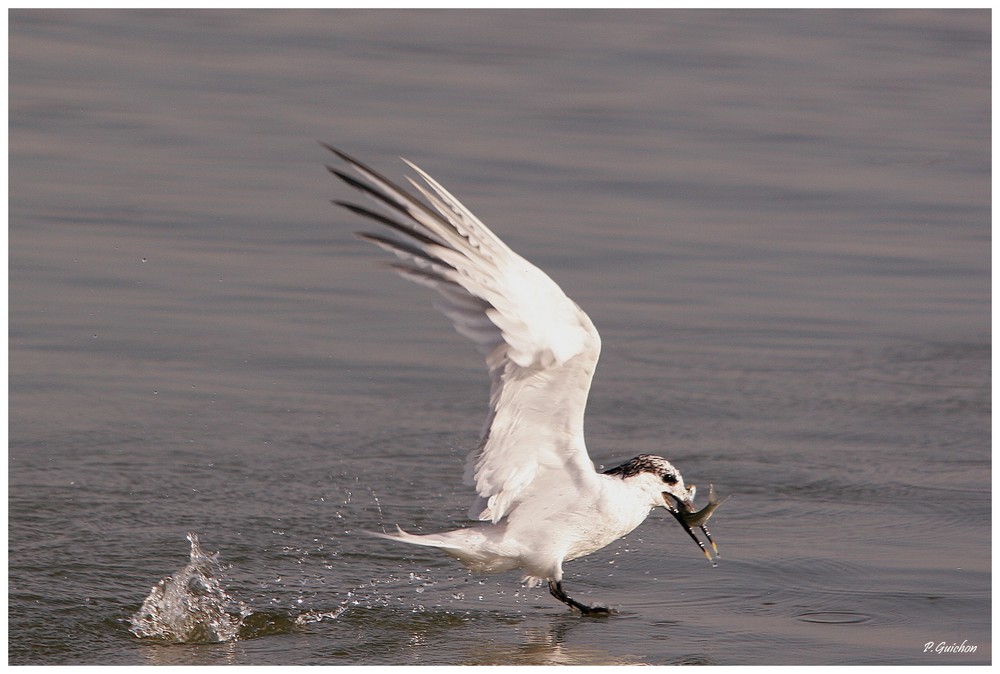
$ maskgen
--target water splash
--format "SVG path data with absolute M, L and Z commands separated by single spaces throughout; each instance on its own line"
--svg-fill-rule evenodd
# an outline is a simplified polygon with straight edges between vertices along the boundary
M 163 579 L 155 585 L 139 610 L 131 618 L 131 631 L 139 637 L 155 639 L 175 643 L 216 643 L 238 639 L 243 622 L 252 614 L 252 608 L 228 595 L 219 579 L 222 569 L 216 554 L 208 555 L 202 552 L 196 533 L 189 533 L 186 538 L 191 542 L 190 561 L 188 565 L 176 573 Z
M 220 580 L 223 568 L 218 559 L 218 553 L 206 554 L 201 550 L 197 534 L 188 533 L 187 538 L 191 545 L 190 560 L 187 566 L 156 584 L 139 609 L 130 619 L 132 633 L 141 638 L 153 639 L 169 643 L 215 643 L 251 639 L 274 634 L 286 634 L 301 626 L 337 618 L 347 609 L 346 602 L 331 611 L 310 610 L 298 615 L 254 611 L 252 607 L 229 595 Z

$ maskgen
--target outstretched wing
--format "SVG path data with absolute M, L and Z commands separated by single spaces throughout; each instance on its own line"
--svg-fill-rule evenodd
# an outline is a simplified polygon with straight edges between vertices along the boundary
M 341 201 L 333 202 L 390 228 L 392 236 L 364 232 L 358 235 L 398 256 L 392 267 L 404 277 L 436 290 L 441 296 L 434 306 L 450 319 L 457 331 L 471 339 L 485 355 L 491 378 L 490 411 L 481 444 L 469 454 L 464 479 L 475 487 L 478 497 L 470 510 L 470 518 L 497 522 L 532 491 L 552 484 L 571 483 L 583 490 L 597 477 L 584 443 L 583 424 L 586 401 L 600 350 L 600 337 L 589 318 L 550 277 L 509 248 L 453 196 L 415 165 L 407 162 L 426 184 L 408 181 L 426 199 L 426 204 L 347 154 L 323 144 L 354 169 L 358 177 L 328 166 L 330 172 L 387 207 L 386 214 Z

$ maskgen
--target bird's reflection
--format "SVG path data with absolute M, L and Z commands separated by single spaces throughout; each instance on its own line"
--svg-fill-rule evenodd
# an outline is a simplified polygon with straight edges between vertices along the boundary
M 598 647 L 577 643 L 567 643 L 567 638 L 570 633 L 588 623 L 608 619 L 604 618 L 587 618 L 567 612 L 565 616 L 556 617 L 546 624 L 535 624 L 520 627 L 516 631 L 522 636 L 519 644 L 502 643 L 480 644 L 464 664 L 477 665 L 635 665 L 648 664 L 639 656 L 609 652 Z

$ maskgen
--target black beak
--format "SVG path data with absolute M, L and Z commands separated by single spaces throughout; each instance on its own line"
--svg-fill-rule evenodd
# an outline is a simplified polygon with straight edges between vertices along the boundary
M 714 563 L 712 555 L 701 540 L 700 541 L 692 529 L 690 521 L 704 521 L 694 509 L 693 503 L 689 500 L 682 500 L 670 494 L 677 506 L 673 508 L 665 498 L 665 506 L 668 510 L 699 547 L 709 561 Z M 718 549 L 709 532 L 703 523 L 697 526 L 702 531 L 713 551 L 718 555 Z

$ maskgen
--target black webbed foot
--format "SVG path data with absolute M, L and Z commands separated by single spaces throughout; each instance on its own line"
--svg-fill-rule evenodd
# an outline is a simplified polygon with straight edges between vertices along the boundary
M 606 616 L 611 614 L 612 610 L 603 606 L 588 606 L 577 601 L 568 596 L 563 589 L 561 582 L 556 582 L 549 579 L 548 584 L 549 591 L 555 598 L 571 607 L 580 611 L 583 615 Z

